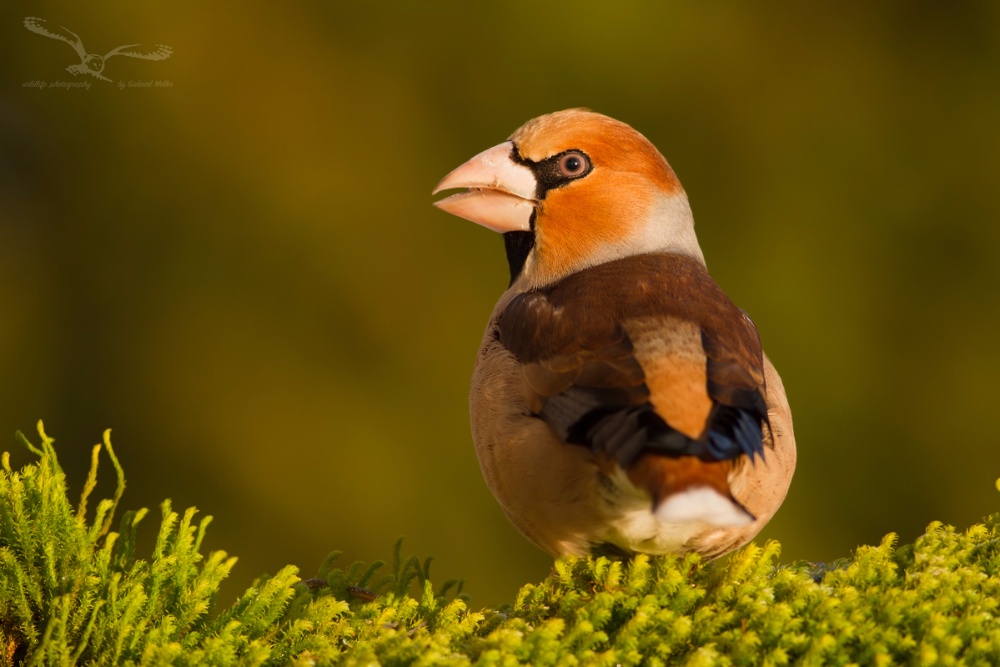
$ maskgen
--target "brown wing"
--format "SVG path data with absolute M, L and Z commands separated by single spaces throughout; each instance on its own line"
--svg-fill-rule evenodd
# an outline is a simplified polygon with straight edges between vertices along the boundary
M 762 351 L 753 324 L 726 296 L 697 261 L 678 255 L 654 254 L 631 257 L 589 268 L 546 288 L 515 296 L 498 318 L 497 339 L 523 364 L 529 408 L 564 441 L 584 446 L 627 469 L 646 453 L 674 458 L 693 457 L 709 463 L 763 454 L 763 430 L 768 419 L 764 398 Z M 679 374 L 669 354 L 679 349 L 692 371 Z
M 64 27 L 54 30 L 48 28 L 47 21 L 37 17 L 26 17 L 23 23 L 28 30 L 44 36 L 63 41 L 69 44 L 77 53 L 82 60 L 86 59 L 88 54 L 79 36 Z
M 140 44 L 132 44 L 117 47 L 103 56 L 105 60 L 117 55 L 150 60 L 162 60 L 168 58 L 172 55 L 172 48 L 165 45 L 158 44 L 151 48 L 147 48 L 140 50 L 136 48 L 143 46 Z

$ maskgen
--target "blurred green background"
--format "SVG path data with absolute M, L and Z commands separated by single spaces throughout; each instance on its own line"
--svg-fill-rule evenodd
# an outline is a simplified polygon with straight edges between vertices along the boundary
M 0 431 L 32 430 L 42 417 L 78 490 L 92 445 L 109 426 L 129 480 L 124 506 L 155 506 L 166 497 L 216 516 L 207 543 L 241 558 L 225 593 L 233 598 L 255 577 L 293 562 L 309 577 L 330 550 L 344 550 L 344 560 L 388 558 L 396 536 L 406 536 L 405 551 L 435 556 L 435 578 L 465 577 L 475 607 L 511 601 L 518 585 L 544 577 L 551 562 L 510 528 L 481 479 L 467 426 L 467 385 L 482 329 L 507 277 L 500 237 L 431 208 L 431 188 L 446 172 L 536 115 L 572 106 L 588 106 L 632 124 L 659 146 L 679 174 L 691 198 L 703 247 L 715 278 L 758 323 L 766 348 L 784 377 L 794 412 L 800 462 L 788 501 L 762 536 L 782 540 L 785 559 L 830 560 L 894 531 L 911 540 L 933 519 L 965 526 L 999 506 L 992 481 L 1000 475 L 997 394 L 1000 353 L 1000 4 L 993 2 L 777 3 L 424 3 L 420 4 L 15 2 L 0 6 L 0 47 L 4 57 L 0 117 Z M 88 91 L 24 87 L 31 81 L 79 81 L 63 69 L 77 60 L 70 46 L 25 30 L 26 15 L 74 30 L 93 53 L 130 43 L 170 45 L 175 54 L 160 62 L 114 57 Z M 128 81 L 158 81 L 171 87 L 128 88 Z M 19 464 L 31 458 L 5 437 Z

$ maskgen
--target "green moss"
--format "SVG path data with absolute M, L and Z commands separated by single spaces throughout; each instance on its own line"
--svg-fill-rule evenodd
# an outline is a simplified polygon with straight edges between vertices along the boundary
M 892 535 L 830 568 L 803 564 L 779 565 L 779 544 L 751 545 L 723 561 L 705 564 L 696 556 L 652 558 L 641 556 L 625 563 L 602 558 L 559 560 L 547 580 L 524 586 L 511 606 L 472 612 L 455 581 L 434 590 L 429 579 L 429 561 L 402 557 L 398 543 L 392 562 L 334 567 L 338 554 L 331 554 L 315 578 L 302 581 L 292 566 L 257 582 L 227 609 L 216 608 L 215 592 L 236 561 L 222 552 L 200 553 L 201 542 L 211 518 L 195 522 L 194 509 L 178 514 L 164 501 L 155 548 L 146 558 L 136 554 L 135 530 L 147 511 L 125 512 L 117 532 L 110 530 L 124 487 L 124 477 L 107 437 L 94 450 L 92 468 L 79 503 L 72 507 L 52 444 L 39 425 L 40 448 L 22 440 L 40 459 L 16 472 L 5 453 L 0 481 L 0 665 L 136 664 L 151 665 L 476 664 L 589 665 L 996 665 L 1000 659 L 1000 519 L 994 515 L 963 533 L 934 522 L 914 544 L 898 548 Z M 107 452 L 119 480 L 115 497 L 98 501 L 92 520 L 87 516 L 100 450 Z

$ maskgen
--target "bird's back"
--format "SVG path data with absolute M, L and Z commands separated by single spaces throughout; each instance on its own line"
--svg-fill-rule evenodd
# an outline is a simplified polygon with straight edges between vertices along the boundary
M 673 551 L 705 530 L 705 524 L 721 527 L 750 524 L 757 518 L 730 491 L 730 479 L 748 466 L 764 465 L 773 442 L 769 430 L 764 358 L 754 324 L 730 301 L 698 261 L 675 253 L 642 254 L 590 267 L 542 289 L 510 294 L 500 302 L 487 331 L 472 385 L 473 428 L 487 480 L 513 520 L 531 537 L 531 522 L 547 524 L 539 533 L 571 533 L 578 524 L 580 536 L 565 538 L 575 552 L 587 551 L 601 540 L 623 547 L 646 551 Z M 577 505 L 552 490 L 552 486 L 596 488 L 596 494 L 577 493 Z M 519 498 L 545 496 L 548 487 L 553 504 L 519 508 Z M 614 516 L 624 517 L 630 527 L 615 528 Z M 568 550 L 543 544 L 551 552 Z M 565 526 L 553 532 L 553 521 Z M 614 535 L 622 530 L 639 535 Z

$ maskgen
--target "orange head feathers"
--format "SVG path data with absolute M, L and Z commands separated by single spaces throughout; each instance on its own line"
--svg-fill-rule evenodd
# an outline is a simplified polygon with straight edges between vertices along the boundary
M 532 245 L 508 238 L 508 251 L 512 265 L 512 280 L 522 278 L 528 285 L 545 285 L 584 267 L 637 252 L 667 250 L 703 259 L 693 229 L 693 220 L 684 190 L 667 161 L 644 136 L 620 121 L 587 110 L 573 109 L 537 117 L 516 130 L 507 141 L 478 155 L 443 178 L 433 192 L 462 187 L 470 190 L 435 203 L 442 209 L 501 232 L 531 232 Z

